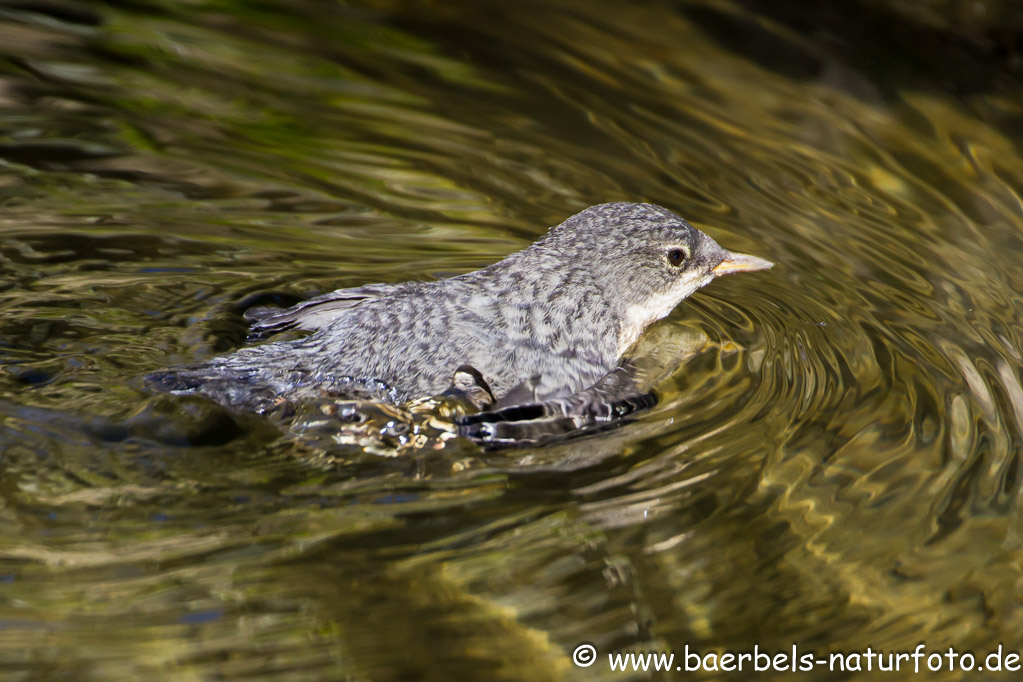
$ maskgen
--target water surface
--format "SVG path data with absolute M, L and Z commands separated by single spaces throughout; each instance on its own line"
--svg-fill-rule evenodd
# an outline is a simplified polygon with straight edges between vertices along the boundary
M 15 679 L 486 679 L 627 679 L 604 664 L 577 670 L 569 654 L 583 640 L 599 649 L 753 649 L 877 650 L 1023 650 L 1019 461 L 1023 439 L 1023 170 L 1019 74 L 981 51 L 956 48 L 956 70 L 853 33 L 835 41 L 727 3 L 270 2 L 7 3 L 0 12 L 0 672 Z M 485 453 L 469 445 L 394 457 L 331 448 L 199 400 L 153 395 L 138 380 L 145 372 L 209 357 L 245 344 L 244 309 L 255 302 L 287 303 L 338 287 L 458 274 L 495 261 L 585 206 L 609 200 L 645 200 L 673 208 L 728 248 L 777 261 L 773 271 L 727 278 L 698 293 L 652 332 L 647 348 L 678 351 L 678 368 L 659 384 L 660 406 L 621 430 L 543 450 Z

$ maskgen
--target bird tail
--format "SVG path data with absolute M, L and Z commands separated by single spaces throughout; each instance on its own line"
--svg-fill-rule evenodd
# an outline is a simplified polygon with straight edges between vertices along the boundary
M 144 379 L 148 386 L 157 391 L 179 395 L 203 395 L 227 407 L 256 412 L 265 412 L 279 404 L 282 392 L 299 383 L 304 372 L 300 368 L 292 367 L 294 357 L 289 364 L 282 344 L 264 344 L 212 359 L 204 363 L 162 370 L 146 375 Z

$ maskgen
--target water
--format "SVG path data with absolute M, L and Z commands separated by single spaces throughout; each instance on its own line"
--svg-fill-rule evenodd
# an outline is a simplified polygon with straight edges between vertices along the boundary
M 1023 161 L 1018 144 L 1023 102 L 1012 67 L 959 45 L 954 69 L 855 33 L 836 40 L 722 3 L 537 3 L 228 3 L 9 3 L 0 8 L 0 671 L 11 679 L 502 679 L 630 678 L 606 665 L 575 669 L 569 654 L 583 640 L 599 649 L 789 650 L 947 650 L 1021 650 L 1019 464 L 1023 434 Z M 245 341 L 244 308 L 255 302 L 290 302 L 337 287 L 465 272 L 498 259 L 584 206 L 608 200 L 648 200 L 674 209 L 729 248 L 770 258 L 775 270 L 717 281 L 685 303 L 646 340 L 646 352 L 674 355 L 678 369 L 658 384 L 662 404 L 622 430 L 546 449 L 487 454 L 467 445 L 390 457 L 328 446 L 201 401 L 146 393 L 140 375 L 236 348 Z

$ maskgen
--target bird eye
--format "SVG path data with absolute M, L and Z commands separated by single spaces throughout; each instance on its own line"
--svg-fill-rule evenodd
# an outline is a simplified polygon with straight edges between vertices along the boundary
M 673 248 L 667 252 L 667 257 L 669 264 L 675 267 L 681 266 L 685 260 L 687 254 L 682 248 Z

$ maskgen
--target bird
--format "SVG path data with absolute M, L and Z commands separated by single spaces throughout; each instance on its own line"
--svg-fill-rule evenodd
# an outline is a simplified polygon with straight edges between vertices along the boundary
M 152 387 L 174 394 L 199 394 L 232 408 L 263 413 L 306 397 L 333 396 L 400 404 L 427 396 L 458 393 L 476 410 L 496 414 L 495 421 L 509 421 L 525 415 L 517 406 L 558 404 L 560 413 L 589 412 L 606 397 L 629 399 L 628 382 L 622 380 L 627 354 L 648 326 L 669 314 L 679 303 L 720 275 L 769 269 L 774 264 L 756 256 L 730 252 L 671 210 L 648 203 L 614 202 L 590 206 L 553 227 L 531 245 L 481 269 L 445 279 L 372 284 L 336 290 L 285 309 L 259 315 L 251 330 L 262 337 L 290 329 L 312 332 L 304 337 L 248 346 L 196 365 L 161 370 L 146 377 Z M 477 415 L 467 433 L 480 437 L 494 434 Z M 613 415 L 611 398 L 602 406 Z

